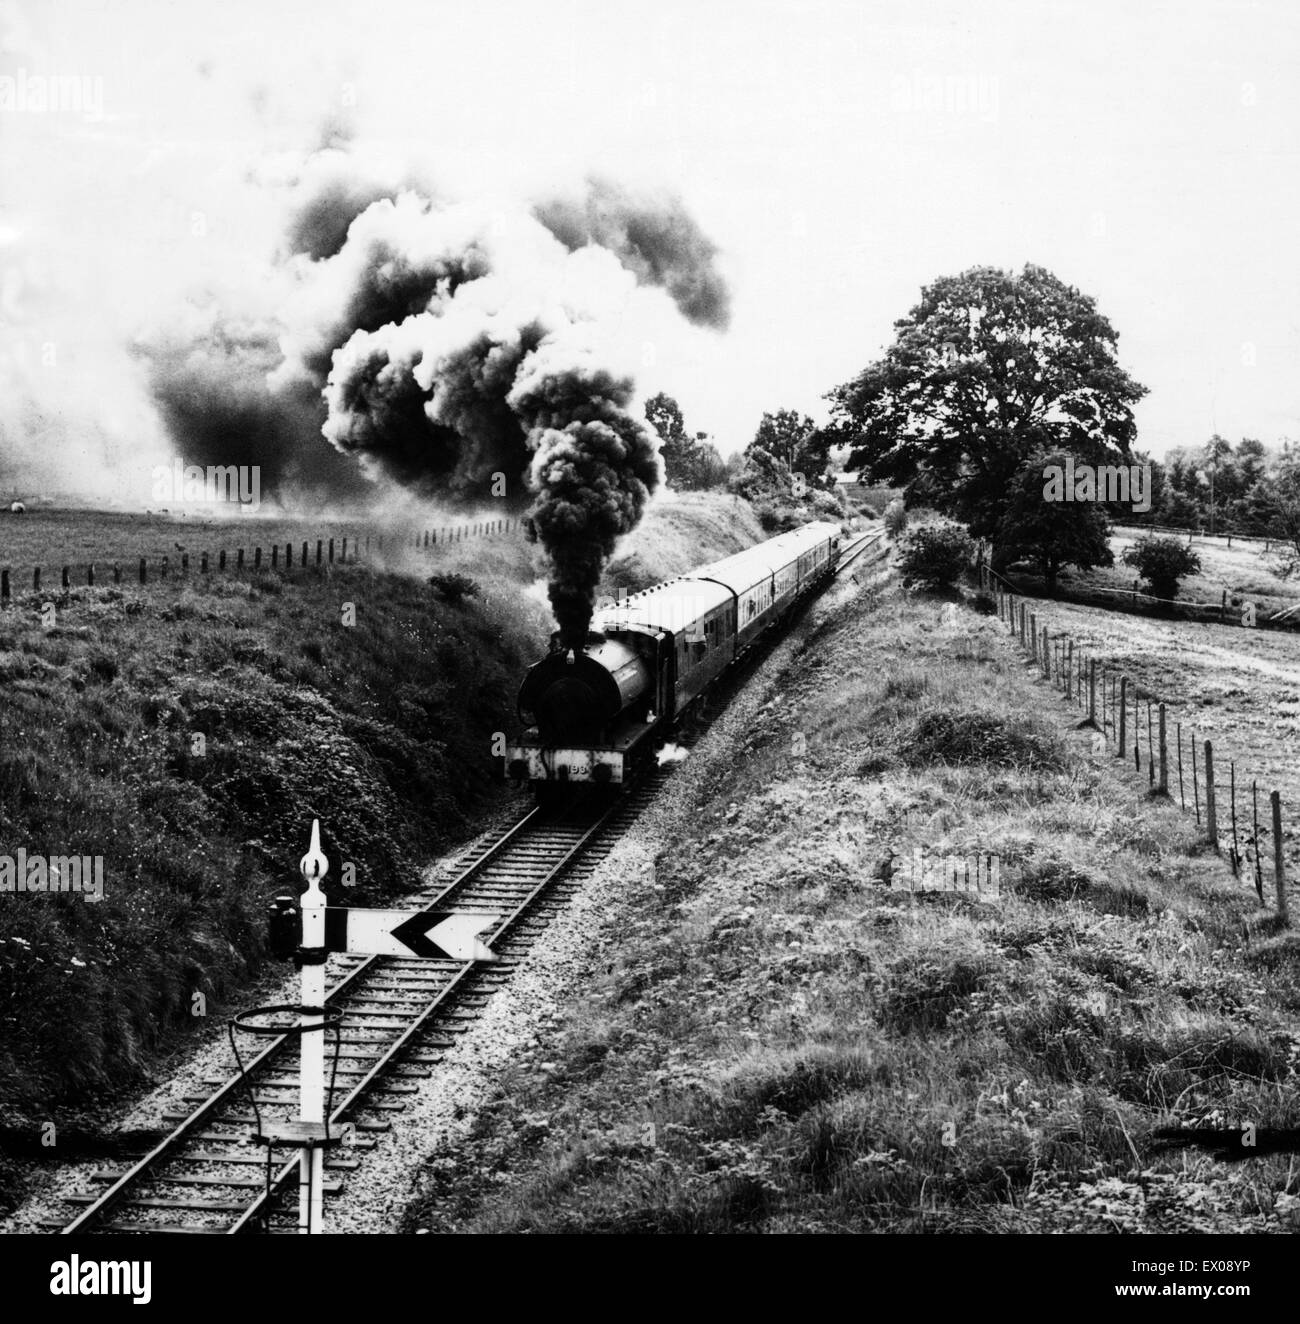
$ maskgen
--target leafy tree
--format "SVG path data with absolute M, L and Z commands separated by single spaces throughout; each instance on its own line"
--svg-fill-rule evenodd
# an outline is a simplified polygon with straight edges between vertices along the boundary
M 1064 469 L 1066 457 L 1059 453 L 1036 456 L 1015 475 L 996 535 L 996 544 L 1007 561 L 1030 560 L 1038 566 L 1050 595 L 1055 593 L 1060 568 L 1071 564 L 1085 570 L 1114 564 L 1109 544 L 1111 529 L 1104 505 L 1089 501 L 1046 501 L 1044 494 L 1044 468 L 1053 464 Z
M 785 409 L 764 414 L 748 451 L 759 450 L 779 461 L 793 474 L 802 473 L 809 486 L 825 485 L 833 440 L 830 435 L 821 431 L 810 417 Z
M 1275 470 L 1257 480 L 1250 493 L 1250 508 L 1256 513 L 1260 530 L 1284 543 L 1279 570 L 1286 577 L 1300 572 L 1300 452 L 1283 452 Z
M 1159 505 L 1153 507 L 1157 515 L 1155 522 L 1174 527 L 1191 528 L 1199 527 L 1201 517 L 1200 507 L 1192 496 L 1180 490 L 1166 486 Z
M 974 553 L 974 543 L 966 532 L 957 524 L 941 523 L 923 526 L 910 533 L 902 545 L 900 562 L 905 579 L 933 590 L 953 584 L 967 568 Z
M 676 490 L 690 490 L 722 486 L 726 476 L 726 466 L 715 446 L 710 442 L 706 433 L 698 432 L 693 437 L 688 434 L 680 408 L 675 399 L 662 392 L 647 401 L 645 407 L 646 418 L 659 434 L 667 481 Z
M 1137 569 L 1155 597 L 1170 600 L 1176 598 L 1180 579 L 1201 569 L 1200 556 L 1178 538 L 1145 535 L 1124 552 L 1123 562 Z
M 1116 361 L 1117 334 L 1088 297 L 1039 266 L 1027 265 L 1020 274 L 980 266 L 923 288 L 920 302 L 896 326 L 896 338 L 883 357 L 831 392 L 834 435 L 857 435 L 849 466 L 866 466 L 874 480 L 908 486 L 928 477 L 932 503 L 964 520 L 976 535 L 994 537 L 1005 510 L 1012 480 L 1031 455 L 1046 450 L 1067 450 L 1079 465 L 1128 462 L 1136 433 L 1132 407 L 1146 392 Z
M 784 460 L 776 458 L 761 448 L 752 445 L 729 462 L 728 488 L 752 504 L 765 532 L 780 532 L 795 528 L 811 519 L 841 519 L 845 514 L 841 496 L 833 490 L 809 486 L 806 481 L 800 482 Z
M 727 466 L 716 446 L 706 432 L 697 432 L 693 449 L 686 465 L 684 487 L 700 490 L 721 488 L 725 484 L 727 476 Z

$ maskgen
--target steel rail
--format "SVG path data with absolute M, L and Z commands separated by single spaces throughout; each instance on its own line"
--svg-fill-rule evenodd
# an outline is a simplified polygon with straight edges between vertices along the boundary
M 349 1112 L 360 1104 L 364 1095 L 388 1069 L 396 1058 L 456 993 L 481 970 L 479 963 L 467 962 L 385 1050 L 329 1118 L 330 1125 L 343 1125 Z M 546 873 L 512 912 L 494 930 L 488 945 L 498 942 L 527 915 L 554 881 L 618 812 L 625 807 L 622 801 L 614 801 Z M 289 1188 L 299 1171 L 299 1161 L 297 1157 L 287 1161 L 268 1187 L 225 1233 L 230 1236 L 241 1233 Z
M 165 1160 L 239 1093 L 256 1073 L 265 1070 L 296 1036 L 286 1034 L 275 1039 L 250 1061 L 245 1072 L 233 1076 L 223 1084 L 188 1117 L 164 1137 L 155 1148 L 134 1164 L 104 1191 L 97 1200 L 61 1229 L 62 1235 L 84 1232 L 108 1215 L 152 1169 Z M 454 877 L 419 913 L 426 913 L 438 908 L 448 894 L 471 880 L 507 847 L 542 811 L 542 806 L 534 806 L 476 861 Z M 380 963 L 392 958 L 371 956 L 350 970 L 328 994 L 329 1001 L 347 993 Z

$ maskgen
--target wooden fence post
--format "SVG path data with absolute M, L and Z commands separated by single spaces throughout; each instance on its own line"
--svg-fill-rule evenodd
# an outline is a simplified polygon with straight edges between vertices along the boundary
M 1088 714 L 1089 721 L 1096 726 L 1096 691 L 1097 669 L 1096 658 L 1089 659 L 1089 681 Z
M 142 585 L 147 583 L 147 562 L 146 558 L 142 556 L 139 560 L 139 581 Z
M 41 587 L 41 569 L 39 566 L 34 568 L 33 575 L 33 592 L 39 592 Z
M 224 571 L 226 568 L 226 552 L 224 548 L 218 552 L 218 566 L 219 570 Z
M 61 571 L 61 586 L 64 590 L 70 588 L 70 566 L 64 565 Z
M 201 553 L 200 568 L 202 574 L 207 574 L 209 570 L 209 555 L 207 551 L 205 551 Z
M 260 571 L 262 559 L 262 550 L 259 546 L 254 549 L 254 569 Z
M 1207 739 L 1204 743 L 1204 753 L 1206 801 L 1206 840 L 1217 852 L 1218 846 L 1212 742 Z
M 10 599 L 10 571 L 8 568 L 0 569 L 0 603 L 8 603 Z
M 308 542 L 304 540 L 301 550 L 301 559 L 300 564 L 305 568 L 308 564 L 308 559 L 309 549 Z
M 237 550 L 237 557 L 236 568 L 241 571 L 244 567 L 245 556 L 244 555 L 244 550 L 242 547 Z
M 345 564 L 347 560 L 347 547 L 348 541 L 347 537 L 342 538 L 341 555 L 340 559 Z
M 333 537 L 328 539 L 328 559 L 330 564 L 334 564 L 335 554 L 335 541 Z
M 115 561 L 113 564 L 113 579 L 115 584 L 120 584 L 121 580 L 121 570 L 119 562 Z
M 274 543 L 271 548 L 271 568 L 274 570 L 278 568 L 278 556 L 279 550 L 278 543 Z
M 1043 660 L 1045 677 L 1050 681 L 1052 678 L 1052 668 L 1050 648 L 1050 642 L 1048 628 L 1044 627 L 1042 633 L 1043 642 L 1042 645 L 1042 656 Z
M 1166 731 L 1166 704 L 1160 703 L 1158 713 L 1159 755 L 1159 789 L 1161 794 L 1167 796 L 1168 790 L 1167 754 Z
M 181 554 L 181 570 L 182 576 L 187 576 L 189 569 L 189 554 L 187 550 Z
M 1289 924 L 1289 911 L 1285 885 L 1281 812 L 1279 791 L 1273 790 L 1270 796 L 1274 854 L 1274 868 L 1277 910 L 1284 924 Z
M 286 542 L 285 549 L 285 565 L 286 571 L 292 567 L 292 542 Z

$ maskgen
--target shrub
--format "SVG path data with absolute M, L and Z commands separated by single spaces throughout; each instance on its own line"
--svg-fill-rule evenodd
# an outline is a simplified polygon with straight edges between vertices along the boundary
M 965 570 L 973 555 L 974 545 L 965 531 L 955 524 L 937 524 L 914 530 L 902 545 L 901 566 L 906 580 L 934 589 L 945 587 L 954 583 Z
M 1154 597 L 1172 600 L 1177 596 L 1179 580 L 1187 575 L 1199 572 L 1201 568 L 1200 556 L 1179 539 L 1146 535 L 1124 552 L 1124 563 L 1137 569 Z
M 987 714 L 932 711 L 919 717 L 905 739 L 904 753 L 913 764 L 940 762 L 956 765 L 987 764 L 998 766 L 1057 770 L 1064 765 L 1064 751 L 1058 740 L 1049 733 L 1037 731 L 1027 723 L 1018 728 Z
M 887 533 L 892 538 L 897 538 L 903 533 L 907 526 L 907 514 L 904 504 L 901 499 L 896 498 L 888 503 L 883 512 L 883 517 Z
M 428 582 L 440 595 L 445 600 L 454 604 L 460 603 L 465 597 L 480 597 L 480 588 L 477 582 L 470 577 L 457 573 L 437 573 L 429 577 Z

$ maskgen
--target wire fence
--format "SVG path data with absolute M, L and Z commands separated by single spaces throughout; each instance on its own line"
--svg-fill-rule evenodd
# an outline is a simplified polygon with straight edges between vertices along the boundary
M 1216 542 L 1225 541 L 1230 548 L 1234 539 L 1240 542 L 1263 543 L 1265 552 L 1271 551 L 1274 545 L 1285 547 L 1289 545 L 1290 540 L 1282 534 L 1265 534 L 1244 532 L 1233 528 L 1210 531 L 1202 527 L 1176 526 L 1142 522 L 1131 524 L 1115 524 L 1115 532 L 1127 535 L 1135 533 L 1156 533 L 1188 538 L 1189 545 L 1197 539 Z
M 433 527 L 402 533 L 317 537 L 253 547 L 202 551 L 192 561 L 190 552 L 179 548 L 178 555 L 145 556 L 62 565 L 55 570 L 57 581 L 45 579 L 45 566 L 36 566 L 17 575 L 11 566 L 0 567 L 0 607 L 9 607 L 27 582 L 34 594 L 60 589 L 137 581 L 141 584 L 198 574 L 276 571 L 354 563 L 386 550 L 432 550 L 451 543 L 523 533 L 526 522 L 517 516 L 450 526 Z
M 1172 800 L 1176 791 L 1181 810 L 1193 813 L 1203 841 L 1227 858 L 1235 878 L 1245 876 L 1265 905 L 1266 883 L 1271 881 L 1275 907 L 1284 924 L 1289 921 L 1286 881 L 1286 840 L 1280 791 L 1262 790 L 1254 777 L 1239 776 L 1237 761 L 1228 758 L 1226 788 L 1223 782 L 1223 759 L 1216 764 L 1213 741 L 1198 740 L 1196 730 L 1171 719 L 1165 704 L 1118 669 L 1101 664 L 1068 634 L 1053 631 L 1031 604 L 986 564 L 977 567 L 981 587 L 995 599 L 997 614 L 1043 678 L 1053 684 L 1085 714 L 1083 721 L 1118 759 L 1131 759 L 1136 772 L 1145 774 L 1152 795 Z

